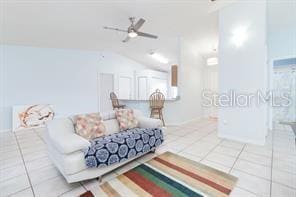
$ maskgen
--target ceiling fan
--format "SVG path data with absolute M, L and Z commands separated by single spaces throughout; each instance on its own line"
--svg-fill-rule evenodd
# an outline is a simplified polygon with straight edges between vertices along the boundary
M 129 19 L 131 23 L 127 30 L 111 27 L 105 26 L 102 28 L 109 30 L 113 30 L 117 31 L 124 32 L 128 33 L 127 37 L 121 42 L 127 42 L 131 39 L 129 38 L 134 38 L 138 36 L 150 38 L 157 39 L 158 37 L 158 36 L 147 33 L 141 32 L 138 30 L 141 28 L 145 21 L 143 18 L 140 18 L 135 24 L 135 17 L 130 17 Z

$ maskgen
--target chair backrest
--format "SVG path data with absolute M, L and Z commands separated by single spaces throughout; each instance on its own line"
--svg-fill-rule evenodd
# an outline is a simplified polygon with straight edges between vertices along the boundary
M 119 102 L 117 96 L 114 92 L 111 92 L 110 95 L 110 100 L 111 98 L 113 108 L 116 108 L 119 104 Z
M 165 96 L 160 92 L 161 91 L 157 89 L 155 92 L 150 95 L 149 100 L 150 104 L 150 108 L 163 108 L 165 99 Z

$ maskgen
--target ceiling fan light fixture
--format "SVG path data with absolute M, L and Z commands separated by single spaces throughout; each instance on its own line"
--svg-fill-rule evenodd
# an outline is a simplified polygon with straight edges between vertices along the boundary
M 138 34 L 136 32 L 132 31 L 128 33 L 128 35 L 130 38 L 134 38 L 138 36 Z

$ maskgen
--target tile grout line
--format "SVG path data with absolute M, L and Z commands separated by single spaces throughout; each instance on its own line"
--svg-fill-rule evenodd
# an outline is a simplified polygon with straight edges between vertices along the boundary
M 230 173 L 237 162 L 241 154 L 245 148 L 246 144 L 245 143 L 242 149 L 238 155 L 237 156 L 235 161 L 229 171 L 229 173 Z
M 239 157 L 245 148 L 246 144 L 244 144 L 244 145 L 239 154 L 238 154 L 234 163 L 230 169 L 228 173 L 229 175 L 230 173 L 231 172 Z M 255 195 L 257 194 L 255 193 L 254 192 L 244 188 L 242 188 L 238 186 L 235 186 L 241 189 L 242 190 L 246 191 Z M 240 170 L 238 170 L 244 173 L 248 174 L 252 176 L 254 176 L 254 175 L 248 173 Z M 259 178 L 260 178 L 262 177 L 257 177 Z M 255 176 L 256 177 L 258 176 Z
M 45 140 L 42 138 L 36 130 L 36 129 L 33 128 L 34 133 L 40 138 L 40 140 L 46 144 Z M 47 129 L 46 127 L 45 129 Z
M 66 191 L 56 196 L 59 197 L 63 196 L 63 195 L 75 190 L 76 189 L 77 189 L 77 187 L 72 189 L 67 191 Z M 80 181 L 78 184 L 86 191 L 84 192 L 88 191 L 83 185 Z
M 234 169 L 236 170 L 244 173 L 258 178 L 263 179 L 267 181 L 271 181 L 271 179 L 264 178 L 250 173 L 239 169 Z M 238 159 L 238 158 L 243 151 L 244 147 L 245 148 L 245 144 L 241 152 L 238 156 L 234 164 L 230 170 L 230 172 L 231 172 L 235 164 Z M 247 160 L 241 159 L 243 160 L 256 165 L 260 165 L 266 167 L 269 167 L 267 166 L 261 165 L 262 164 L 257 164 L 253 162 L 251 162 Z M 270 168 L 272 169 L 271 166 Z
M 29 187 L 23 189 L 16 192 L 14 192 L 8 195 L 7 197 L 11 197 L 9 196 L 15 195 L 19 193 L 23 192 L 28 189 L 31 189 L 30 185 Z M 1 195 L 1 197 L 2 197 L 2 196 Z
M 207 127 L 207 125 L 204 125 L 204 126 L 197 128 L 192 127 L 190 128 L 186 127 L 188 128 L 185 127 L 185 129 L 192 129 L 196 132 L 198 132 L 198 129 L 203 129 Z M 181 138 L 186 136 L 189 135 L 188 133 L 182 136 L 179 136 L 174 134 L 170 134 L 173 135 L 174 135 L 180 138 L 181 137 Z M 184 128 L 179 128 L 176 130 L 184 130 Z M 209 133 L 213 132 L 215 131 L 212 131 Z
M 25 161 L 25 163 L 32 162 L 38 159 L 40 159 L 48 156 L 48 154 L 46 154 L 46 155 L 39 158 L 37 158 Z M 35 134 L 37 134 L 35 135 L 39 137 L 37 138 L 41 138 L 39 139 L 46 145 L 46 143 L 42 138 L 43 137 L 39 136 L 37 132 L 36 132 L 34 128 L 32 129 Z M 39 153 L 44 151 L 40 150 L 42 151 L 39 150 L 34 153 L 36 153 L 38 154 Z M 27 153 L 28 156 L 28 154 L 32 154 L 35 152 L 29 152 L 31 153 Z M 41 168 L 47 167 L 45 166 Z M 23 153 L 20 154 L 23 155 Z M 19 148 L 22 149 L 24 148 Z
M 203 160 L 215 149 L 224 141 L 226 140 L 223 139 L 216 145 L 203 157 L 202 158 L 200 161 L 201 162 Z M 209 134 L 216 132 L 214 131 L 211 132 L 206 136 L 211 135 Z
M 178 151 L 176 152 L 179 153 L 183 151 L 189 147 L 190 146 L 204 138 L 208 136 L 215 131 L 212 131 L 208 133 L 204 136 L 189 144 L 189 145 Z M 169 145 L 169 143 L 177 141 L 179 139 L 175 139 L 169 142 L 168 143 Z M 176 136 L 179 138 L 183 138 L 187 135 L 189 134 L 187 134 L 183 136 Z M 163 145 L 166 146 L 167 144 Z M 172 133 L 171 135 L 173 135 Z
M 243 160 L 245 162 L 252 163 L 252 164 L 266 167 L 271 168 L 271 165 L 269 165 L 263 164 L 258 162 L 258 163 L 255 162 L 244 158 L 240 158 L 240 160 Z M 270 159 L 272 158 L 267 158 Z M 247 153 L 249 153 L 248 151 Z
M 228 175 L 229 174 L 230 174 L 232 170 L 239 158 L 246 146 L 246 145 L 245 143 L 242 149 L 238 155 L 233 165 L 229 171 Z M 239 188 L 243 190 L 251 193 L 257 195 L 257 194 L 247 189 L 239 187 Z M 258 177 L 256 175 L 253 175 L 246 172 L 242 171 L 238 169 L 235 170 L 237 170 L 250 175 L 253 176 L 254 176 L 258 178 L 262 178 L 263 177 Z M 270 194 L 271 196 L 271 191 Z
M 251 191 L 248 189 L 243 188 L 236 185 L 236 187 L 240 189 L 255 195 L 257 197 L 257 195 L 258 194 L 254 193 L 254 191 Z
M 185 147 L 179 151 L 177 152 L 179 153 L 183 151 L 189 147 L 190 146 L 199 141 L 213 133 L 215 131 L 212 131 L 210 132 L 206 135 L 189 144 L 189 145 Z M 220 141 L 219 143 L 221 143 Z
M 296 188 L 292 187 L 288 185 L 286 185 L 282 183 L 274 181 L 270 181 L 273 183 L 276 183 L 277 184 L 288 188 L 292 190 L 295 190 L 296 192 Z
M 224 141 L 224 139 L 222 140 L 216 145 L 211 149 L 210 150 L 204 157 L 201 157 L 203 158 L 199 161 L 201 162 L 202 161 L 211 153 Z
M 82 182 L 79 182 L 80 186 L 81 185 L 87 192 L 88 190 L 84 185 Z
M 270 157 L 268 156 L 263 154 L 259 154 L 254 151 L 245 150 L 245 152 L 251 154 L 262 157 Z
M 234 169 L 248 175 L 253 176 L 257 178 L 262 179 L 266 181 L 269 181 L 274 182 L 270 179 L 269 179 L 261 177 L 258 176 L 245 171 L 238 169 Z M 296 190 L 296 188 L 294 188 L 290 186 L 286 185 L 282 183 L 274 181 L 276 182 L 274 183 L 276 183 L 282 186 L 287 187 L 291 189 Z M 221 164 L 219 165 L 223 165 L 223 166 L 225 165 Z M 212 162 L 214 162 L 213 160 Z M 250 163 L 252 163 L 251 161 Z M 255 164 L 254 162 L 253 164 Z M 225 167 L 227 167 L 226 165 Z
M 206 137 L 215 132 L 215 129 L 214 129 L 208 133 L 195 141 L 189 144 L 189 145 L 178 151 L 176 152 L 179 153 L 180 153 L 186 149 L 190 146 Z M 189 134 L 187 134 L 183 136 L 176 136 L 179 138 L 183 138 L 187 135 Z M 200 128 L 203 128 L 207 127 L 210 125 L 205 125 Z M 173 140 L 170 142 L 169 143 L 177 141 L 179 139 L 174 139 L 176 140 Z M 194 129 L 196 128 L 192 128 L 190 129 Z M 197 129 L 196 132 L 198 132 Z M 220 141 L 219 143 L 221 143 Z
M 248 172 L 243 171 L 239 169 L 235 169 L 233 170 L 239 171 L 243 173 L 257 178 L 262 179 L 266 181 L 272 181 L 269 179 L 265 178 L 257 176 L 258 175 L 251 174 Z
M 239 154 L 238 154 L 234 163 L 230 169 L 228 173 L 229 175 L 232 170 L 234 166 L 239 158 L 239 157 L 245 148 L 246 144 L 244 144 L 244 145 Z M 246 191 L 255 195 L 257 194 L 255 193 L 254 192 L 244 188 L 242 188 L 238 186 L 235 186 L 241 189 L 242 190 Z M 255 175 L 253 175 L 243 171 L 239 170 L 240 171 L 247 174 L 254 176 Z M 259 178 L 260 178 L 262 177 L 257 177 Z M 221 163 L 220 165 L 222 165 Z M 256 177 L 258 176 L 255 176 Z
M 19 150 L 21 154 L 21 159 L 22 157 L 23 164 L 25 168 L 26 173 L 30 186 L 32 192 L 34 197 L 35 197 L 35 192 L 34 192 L 32 184 L 28 171 L 23 155 L 18 139 L 17 135 L 16 135 L 14 131 L 14 136 L 16 140 Z

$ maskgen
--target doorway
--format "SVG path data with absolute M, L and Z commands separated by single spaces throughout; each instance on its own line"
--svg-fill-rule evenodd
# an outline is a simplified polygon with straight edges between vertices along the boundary
M 219 92 L 218 90 L 219 82 L 219 74 L 218 65 L 214 65 L 216 66 L 209 66 L 205 67 L 203 75 L 204 79 L 203 89 L 212 93 L 215 94 Z M 213 106 L 204 107 L 204 116 L 208 118 L 218 118 L 218 106 L 216 105 L 211 105 Z M 214 96 L 213 98 L 213 103 L 217 104 L 218 102 L 215 98 Z
M 272 80 L 274 97 L 274 101 L 272 109 L 272 120 L 274 128 L 278 128 L 281 122 L 291 122 L 296 121 L 296 58 L 277 60 L 273 62 L 273 75 Z M 284 94 L 287 98 L 288 96 L 289 101 L 288 105 L 277 105 L 280 104 L 285 104 L 288 102 L 286 98 L 282 98 Z
M 98 94 L 99 102 L 99 112 L 109 112 L 113 110 L 112 108 L 112 104 L 110 98 L 110 93 L 113 92 L 114 92 L 114 76 L 113 74 L 105 73 L 100 73 L 98 77 L 99 77 L 99 81 L 98 79 L 99 84 L 98 89 L 99 87 L 99 92 L 98 90 L 99 96 Z

